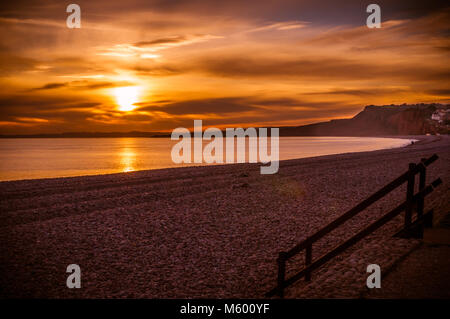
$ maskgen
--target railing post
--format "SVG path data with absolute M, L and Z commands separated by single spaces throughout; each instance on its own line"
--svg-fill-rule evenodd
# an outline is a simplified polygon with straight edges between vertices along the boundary
M 405 214 L 405 219 L 404 226 L 406 230 L 410 227 L 412 218 L 413 200 L 414 192 L 415 176 L 414 171 L 416 164 L 414 163 L 410 163 L 409 166 L 409 173 L 407 183 L 406 205 Z
M 420 167 L 418 169 L 416 163 L 410 163 L 408 170 L 399 177 L 359 204 L 331 223 L 303 241 L 287 252 L 280 252 L 277 259 L 278 271 L 277 286 L 266 293 L 265 297 L 270 297 L 278 294 L 282 299 L 284 296 L 284 289 L 303 277 L 307 281 L 311 280 L 311 272 L 327 262 L 329 260 L 385 224 L 405 211 L 405 225 L 403 229 L 394 236 L 410 237 L 410 229 L 412 222 L 412 214 L 416 201 L 419 218 L 419 223 L 426 227 L 431 227 L 433 220 L 433 211 L 424 214 L 424 198 L 443 182 L 440 178 L 436 179 L 429 185 L 425 187 L 426 177 L 426 167 L 439 158 L 435 153 L 434 155 L 427 159 L 421 159 Z M 312 262 L 312 244 L 325 235 L 366 208 L 392 191 L 405 183 L 407 181 L 407 192 L 405 201 L 378 220 L 367 227 L 326 254 Z M 286 263 L 288 259 L 301 252 L 305 248 L 305 268 L 296 274 L 291 276 L 286 281 Z M 420 172 L 419 185 L 419 193 L 414 196 L 415 188 L 415 174 Z
M 286 258 L 286 253 L 284 252 L 280 252 L 277 260 L 278 266 L 278 276 L 277 280 L 278 284 L 278 294 L 280 298 L 284 298 L 284 286 L 285 278 Z
M 305 267 L 307 267 L 311 264 L 312 260 L 312 243 L 311 243 L 306 247 L 305 254 Z M 310 281 L 311 279 L 311 273 L 309 270 L 305 275 L 305 281 Z
M 419 181 L 419 192 L 425 188 L 426 178 L 426 168 L 424 164 L 424 163 L 426 160 L 426 158 L 421 158 L 422 166 L 420 170 Z M 424 212 L 424 199 L 422 196 L 418 201 L 417 208 L 418 218 L 422 217 L 422 216 Z

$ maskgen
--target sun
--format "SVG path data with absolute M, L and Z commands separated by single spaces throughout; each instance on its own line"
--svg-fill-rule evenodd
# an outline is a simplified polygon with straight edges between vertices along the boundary
M 127 87 L 119 87 L 114 89 L 114 94 L 120 111 L 124 111 L 125 112 L 134 110 L 137 106 L 133 105 L 137 102 L 138 102 L 139 96 L 139 87 L 135 86 L 131 86 Z

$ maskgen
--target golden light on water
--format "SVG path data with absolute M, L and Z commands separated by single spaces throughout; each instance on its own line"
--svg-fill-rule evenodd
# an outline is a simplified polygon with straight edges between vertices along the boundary
M 130 86 L 128 87 L 119 87 L 114 89 L 114 94 L 120 111 L 122 111 L 126 112 L 134 110 L 137 106 L 134 105 L 134 103 L 138 102 L 139 98 L 140 88 L 136 86 Z
M 135 167 L 134 167 L 136 159 L 136 153 L 132 150 L 134 149 L 130 148 L 127 147 L 121 150 L 120 157 L 121 171 L 124 172 L 130 172 L 135 171 Z

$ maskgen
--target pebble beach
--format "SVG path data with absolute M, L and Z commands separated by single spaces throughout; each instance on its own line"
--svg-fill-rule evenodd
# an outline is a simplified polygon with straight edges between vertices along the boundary
M 426 209 L 434 208 L 436 221 L 450 210 L 450 136 L 407 136 L 419 141 L 405 147 L 368 152 L 352 153 L 281 161 L 278 174 L 260 175 L 260 164 L 238 164 L 164 169 L 94 176 L 0 182 L 0 298 L 260 298 L 276 284 L 278 252 L 288 250 L 406 171 L 409 164 L 436 153 L 440 158 L 427 169 L 427 184 L 439 177 L 444 181 L 425 201 Z M 286 298 L 360 298 L 366 296 L 366 266 L 371 263 L 379 264 L 382 270 L 391 267 L 421 243 L 416 239 L 400 239 L 391 236 L 402 226 L 402 214 L 312 274 L 312 281 L 308 283 L 301 281 L 286 289 Z M 405 184 L 313 245 L 313 260 L 405 200 Z M 81 267 L 82 288 L 68 290 L 66 267 L 75 263 Z M 302 255 L 287 266 L 288 275 L 302 269 Z M 384 297 L 380 291 L 376 298 Z

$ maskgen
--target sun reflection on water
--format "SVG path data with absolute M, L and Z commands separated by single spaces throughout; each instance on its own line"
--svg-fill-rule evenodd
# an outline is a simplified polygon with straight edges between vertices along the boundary
M 126 147 L 124 148 L 123 148 L 120 154 L 121 171 L 124 172 L 130 172 L 135 171 L 136 153 L 130 148 Z

